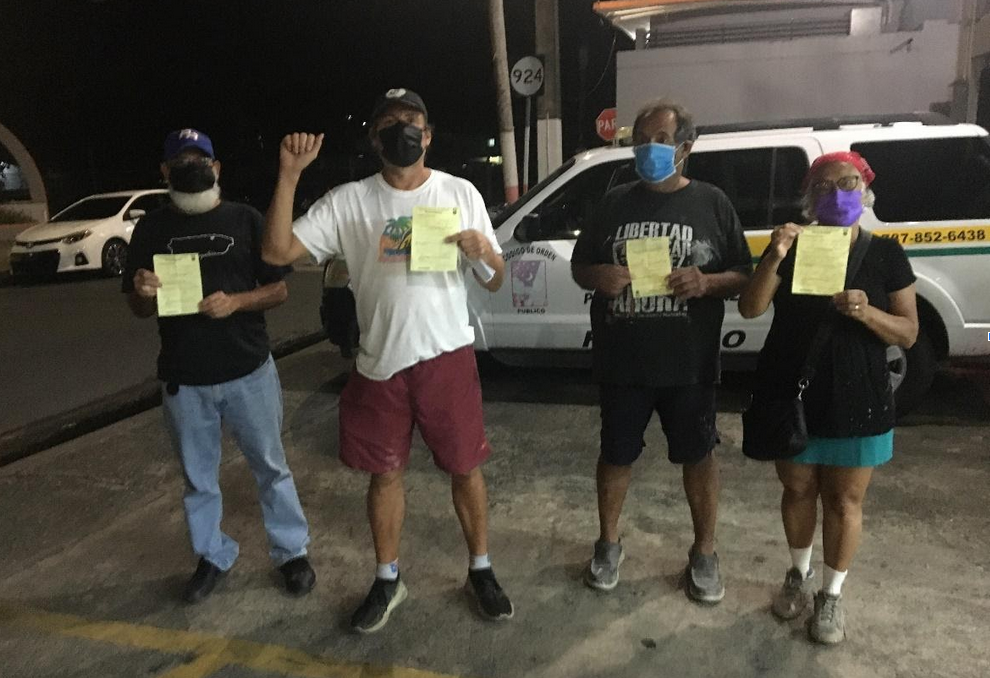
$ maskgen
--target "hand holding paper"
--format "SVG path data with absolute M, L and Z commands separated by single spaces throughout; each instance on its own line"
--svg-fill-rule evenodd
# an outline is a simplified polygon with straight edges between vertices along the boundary
M 643 238 L 626 241 L 626 253 L 627 263 L 632 281 L 633 296 L 637 298 L 671 294 L 667 282 L 667 278 L 672 272 L 670 256 L 670 245 L 669 236 L 650 238 Z
M 157 294 L 158 316 L 163 317 L 195 314 L 199 312 L 199 304 L 203 297 L 199 254 L 163 255 L 154 255 L 153 262 L 155 273 L 162 285 Z
M 843 227 L 821 226 L 809 226 L 804 228 L 797 240 L 797 247 L 792 285 L 792 294 L 800 294 L 822 296 L 833 296 L 844 289 L 850 247 L 851 229 Z
M 460 216 L 458 208 L 426 207 L 414 207 L 412 221 L 411 258 L 410 269 L 416 272 L 447 272 L 456 270 L 458 261 L 458 245 L 453 242 L 445 242 L 448 237 L 457 234 L 460 230 Z

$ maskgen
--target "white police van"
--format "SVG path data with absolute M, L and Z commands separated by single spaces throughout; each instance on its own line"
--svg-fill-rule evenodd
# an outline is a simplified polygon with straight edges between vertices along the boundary
M 931 384 L 937 361 L 947 358 L 990 355 L 990 163 L 990 147 L 985 130 L 975 125 L 955 124 L 935 115 L 907 115 L 866 119 L 842 118 L 702 129 L 685 169 L 686 176 L 715 184 L 728 194 L 741 219 L 755 260 L 766 247 L 772 226 L 801 219 L 800 184 L 811 162 L 824 153 L 848 150 L 860 152 L 876 171 L 876 206 L 864 214 L 861 223 L 879 236 L 896 238 L 904 246 L 916 275 L 920 326 L 918 342 L 908 352 L 892 347 L 888 355 L 900 414 L 916 406 Z M 506 279 L 501 289 L 493 294 L 475 285 L 469 286 L 472 319 L 476 332 L 476 348 L 504 362 L 517 364 L 587 354 L 592 344 L 589 313 L 591 295 L 572 282 L 569 262 L 578 235 L 599 199 L 612 187 L 635 179 L 632 149 L 627 146 L 594 149 L 572 158 L 493 219 L 506 262 Z M 723 328 L 723 363 L 728 368 L 752 364 L 766 337 L 773 313 L 746 321 L 739 315 L 735 300 L 728 300 Z

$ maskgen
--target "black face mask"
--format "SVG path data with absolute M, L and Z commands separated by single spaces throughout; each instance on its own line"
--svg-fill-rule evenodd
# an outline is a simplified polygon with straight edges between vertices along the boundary
M 378 137 L 382 147 L 382 155 L 387 162 L 398 167 L 409 167 L 416 163 L 425 151 L 422 146 L 423 130 L 413 125 L 409 125 L 400 121 L 386 128 L 379 130 Z
M 211 189 L 216 183 L 216 176 L 212 168 L 201 164 L 190 163 L 172 167 L 169 172 L 169 185 L 176 191 L 184 193 L 199 193 Z

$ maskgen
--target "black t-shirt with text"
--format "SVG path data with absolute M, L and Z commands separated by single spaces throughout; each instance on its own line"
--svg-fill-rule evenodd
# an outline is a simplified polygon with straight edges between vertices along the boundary
M 706 297 L 677 301 L 672 295 L 635 298 L 629 285 L 615 299 L 607 299 L 596 291 L 591 304 L 594 377 L 600 383 L 654 386 L 658 387 L 716 383 L 719 378 L 720 337 L 725 303 L 722 298 Z M 653 192 L 639 181 L 619 186 L 605 195 L 592 220 L 581 232 L 572 255 L 573 263 L 627 265 L 626 242 L 633 239 L 666 236 L 670 238 L 672 268 L 696 266 L 705 274 L 731 271 L 752 272 L 752 258 L 738 217 L 728 197 L 715 186 L 692 179 L 686 187 L 672 193 Z
M 215 208 L 200 215 L 185 215 L 169 207 L 144 215 L 135 227 L 129 248 L 127 267 L 123 275 L 122 290 L 126 293 L 134 291 L 133 278 L 138 269 L 153 270 L 153 254 L 199 253 L 204 298 L 215 292 L 236 293 L 251 291 L 260 286 L 280 281 L 293 269 L 268 265 L 261 259 L 262 215 L 248 205 L 223 201 Z M 162 348 L 158 360 L 158 378 L 169 383 L 192 385 L 211 385 L 243 377 L 259 367 L 268 357 L 270 349 L 263 312 L 235 312 L 226 318 L 216 319 L 200 314 L 157 318 Z
M 796 395 L 799 376 L 814 337 L 823 321 L 830 318 L 835 322 L 834 332 L 816 364 L 814 377 L 803 395 L 808 433 L 820 437 L 865 437 L 885 433 L 893 427 L 895 418 L 893 395 L 890 385 L 885 343 L 862 323 L 835 312 L 830 297 L 791 294 L 795 255 L 800 243 L 800 237 L 777 268 L 780 284 L 773 299 L 774 316 L 769 333 L 759 357 L 755 391 L 759 396 L 769 398 L 789 398 Z M 889 294 L 914 284 L 915 278 L 904 250 L 895 239 L 872 237 L 860 268 L 847 288 L 865 291 L 870 304 L 884 312 L 890 312 Z

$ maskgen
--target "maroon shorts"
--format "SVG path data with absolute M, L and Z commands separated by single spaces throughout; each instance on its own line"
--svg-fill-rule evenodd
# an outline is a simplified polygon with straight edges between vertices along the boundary
M 382 474 L 405 467 L 408 462 L 414 425 L 418 426 L 424 440 L 433 453 L 435 465 L 450 474 L 465 475 L 482 464 L 491 451 L 484 432 L 480 382 L 473 347 L 468 346 L 416 364 L 397 373 L 385 381 L 371 380 L 353 371 L 341 395 L 339 407 L 340 429 L 340 458 L 346 466 L 374 474 Z

